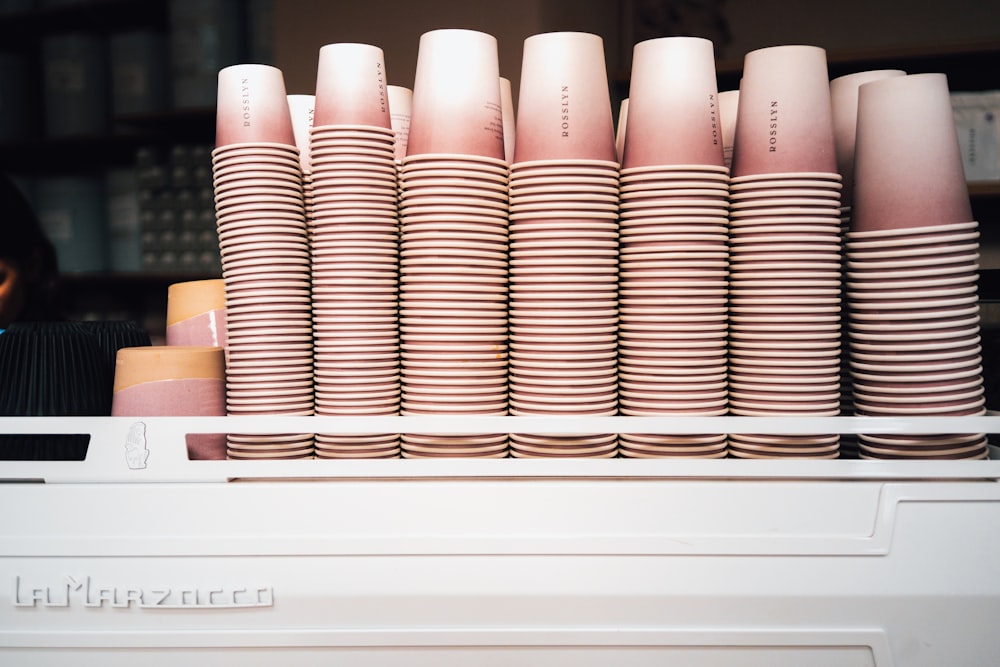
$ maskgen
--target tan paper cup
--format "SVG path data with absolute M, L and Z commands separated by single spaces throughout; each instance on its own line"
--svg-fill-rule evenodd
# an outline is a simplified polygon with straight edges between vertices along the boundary
M 617 158 L 603 40 L 600 36 L 581 32 L 552 32 L 529 36 L 524 42 L 517 116 L 517 138 L 514 149 L 513 164 L 540 160 L 598 160 L 616 162 Z
M 804 45 L 784 45 L 759 49 L 745 54 L 733 150 L 732 175 L 737 177 L 755 174 L 798 172 L 821 173 L 836 173 L 836 159 L 833 134 L 832 108 L 825 49 Z
M 413 95 L 411 123 L 407 149 L 407 156 L 430 154 L 463 154 L 505 160 L 502 109 L 500 93 L 497 39 L 485 33 L 459 29 L 442 29 L 425 32 L 419 40 Z
M 272 66 L 253 64 L 238 64 L 219 70 L 216 118 L 216 147 L 247 143 L 270 143 L 296 145 L 282 71 Z
M 391 85 L 387 87 L 389 102 L 391 128 L 394 132 L 395 140 L 394 146 L 396 160 L 402 160 L 406 155 L 412 108 L 412 90 L 405 87 Z
M 356 43 L 334 43 L 320 47 L 315 94 L 316 99 L 315 126 L 346 125 L 391 128 L 390 110 L 383 50 L 375 46 Z
M 883 70 L 873 70 L 854 73 L 835 78 L 830 83 L 837 168 L 842 177 L 842 203 L 850 207 L 853 195 L 855 142 L 856 136 L 858 97 L 858 89 L 862 84 L 883 79 L 907 75 L 905 71 L 901 70 L 887 69 Z
M 855 178 L 851 230 L 856 231 L 887 230 L 952 224 L 973 221 L 967 185 L 955 125 L 947 79 L 944 74 L 931 73 L 889 78 L 859 86 L 857 133 L 855 151 Z
M 167 345 L 226 347 L 227 343 L 225 294 L 223 278 L 209 280 L 189 281 L 171 284 L 168 288 L 166 338 Z
M 693 37 L 665 37 L 643 41 L 634 46 L 630 85 L 628 131 L 624 144 L 623 168 L 681 164 L 724 166 L 723 141 L 719 119 L 714 47 L 710 40 Z
M 143 347 L 123 348 L 117 351 L 112 404 L 112 416 L 222 416 L 226 415 L 225 400 L 225 364 L 223 348 L 203 346 L 149 346 Z M 189 434 L 187 438 L 188 456 L 192 459 L 226 459 L 226 436 L 222 434 Z

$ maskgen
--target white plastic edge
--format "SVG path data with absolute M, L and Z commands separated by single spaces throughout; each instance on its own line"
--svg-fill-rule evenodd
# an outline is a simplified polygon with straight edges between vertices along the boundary
M 320 460 L 189 461 L 184 436 L 190 433 L 338 433 L 342 434 L 397 433 L 476 434 L 497 433 L 572 434 L 628 433 L 702 434 L 707 433 L 804 434 L 856 433 L 873 434 L 1000 433 L 1000 415 L 941 417 L 678 417 L 450 416 L 312 417 L 257 416 L 217 417 L 0 417 L 0 434 L 89 434 L 91 438 L 86 461 L 0 461 L 0 481 L 135 483 L 168 482 L 222 482 L 238 479 L 280 479 L 557 478 L 744 478 L 865 480 L 880 479 L 934 480 L 949 479 L 1000 480 L 1000 460 L 962 461 L 924 460 L 907 461 L 767 459 L 484 459 L 465 458 Z

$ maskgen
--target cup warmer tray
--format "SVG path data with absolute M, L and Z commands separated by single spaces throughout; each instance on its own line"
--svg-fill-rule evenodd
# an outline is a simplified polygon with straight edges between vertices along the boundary
M 426 459 L 261 461 L 188 461 L 183 436 L 193 433 L 1000 433 L 1000 416 L 971 417 L 676 417 L 314 417 L 0 418 L 2 433 L 90 433 L 86 462 L 0 462 L 0 665 L 234 665 L 314 664 L 374 667 L 551 665 L 636 667 L 651 666 L 1000 666 L 1000 473 L 1000 460 L 963 461 L 572 459 Z

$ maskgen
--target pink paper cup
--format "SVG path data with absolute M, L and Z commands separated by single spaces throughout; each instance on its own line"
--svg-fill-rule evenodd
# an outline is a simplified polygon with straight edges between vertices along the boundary
M 314 117 L 315 95 L 287 95 L 295 142 L 299 152 L 301 170 L 305 174 L 311 173 L 310 154 L 310 140 Z
M 724 166 L 722 130 L 719 121 L 719 105 L 713 44 L 710 40 L 693 37 L 665 37 L 640 42 L 634 46 L 628 112 L 628 131 L 625 137 L 622 162 L 623 168 L 678 164 Z
M 749 52 L 745 55 L 733 148 L 732 175 L 736 177 L 757 174 L 797 172 L 818 173 L 836 173 L 837 166 L 835 153 L 831 98 L 825 49 L 804 45 L 785 45 L 764 48 Z
M 316 127 L 329 126 L 369 126 L 391 129 L 391 119 L 383 50 L 373 45 L 354 43 L 336 43 L 326 45 L 320 48 L 315 92 L 316 102 L 314 123 Z
M 831 99 L 834 129 L 835 147 L 838 171 L 841 175 L 843 180 L 842 200 L 845 206 L 850 206 L 853 198 L 854 167 L 858 101 L 858 89 L 862 84 L 894 77 L 905 76 L 906 72 L 902 70 L 885 69 L 859 72 L 837 77 L 830 82 Z
M 932 73 L 889 78 L 859 86 L 854 193 L 851 226 L 852 231 L 890 230 L 968 222 L 973 219 L 946 75 Z
M 516 134 L 516 114 L 514 108 L 512 85 L 509 79 L 504 77 L 500 77 L 499 82 L 500 86 L 504 141 L 504 147 L 505 161 L 512 162 L 514 158 L 514 154 Z
M 219 71 L 216 118 L 216 148 L 235 144 L 256 143 L 285 144 L 294 147 L 296 143 L 282 71 L 272 66 L 253 64 L 240 64 L 227 67 Z
M 406 87 L 390 85 L 387 89 L 389 99 L 390 123 L 395 136 L 394 147 L 396 161 L 402 160 L 406 154 L 412 110 L 412 90 Z
M 542 160 L 598 160 L 616 162 L 617 157 L 603 41 L 600 36 L 581 32 L 552 32 L 530 36 L 524 42 L 516 127 L 517 131 L 513 160 L 513 164 Z
M 502 104 L 500 93 L 497 41 L 495 37 L 478 31 L 455 29 L 441 29 L 423 33 L 419 42 L 413 93 L 411 123 L 406 156 L 430 154 L 459 154 L 485 157 L 505 161 Z

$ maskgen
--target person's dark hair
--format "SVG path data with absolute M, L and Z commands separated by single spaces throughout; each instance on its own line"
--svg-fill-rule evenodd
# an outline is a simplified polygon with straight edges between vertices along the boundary
M 29 273 L 23 310 L 16 319 L 27 321 L 42 321 L 62 319 L 58 293 L 58 263 L 55 248 L 46 235 L 35 212 L 22 192 L 8 175 L 0 173 L 0 258 L 19 265 Z

